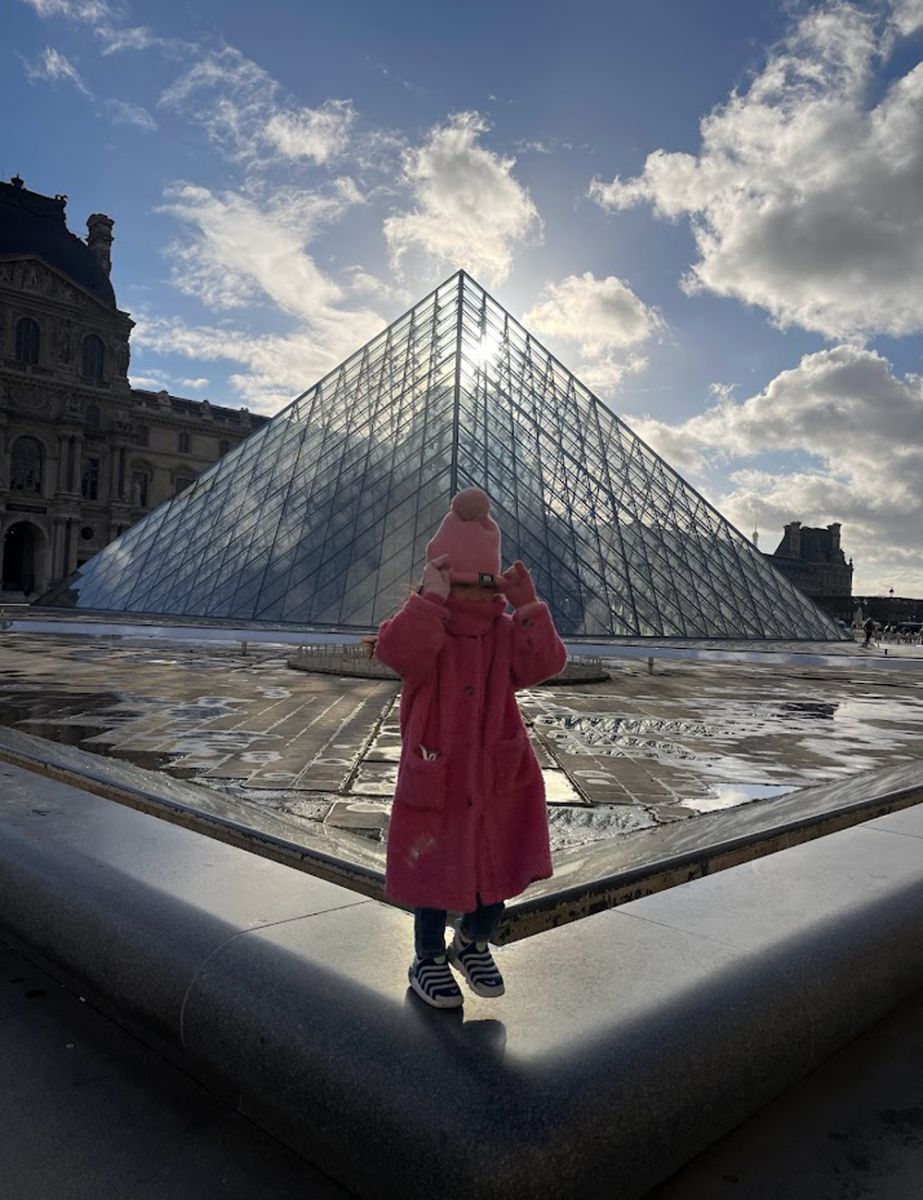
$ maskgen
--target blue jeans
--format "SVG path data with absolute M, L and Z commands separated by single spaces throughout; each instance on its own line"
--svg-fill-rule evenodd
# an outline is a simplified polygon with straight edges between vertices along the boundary
M 415 952 L 419 958 L 429 957 L 445 953 L 445 932 L 447 916 L 446 910 L 422 907 L 415 909 L 414 918 Z M 475 911 L 464 915 L 461 924 L 461 930 L 464 937 L 469 940 L 485 941 L 489 940 L 505 908 L 504 902 L 484 906 L 478 896 L 478 905 Z

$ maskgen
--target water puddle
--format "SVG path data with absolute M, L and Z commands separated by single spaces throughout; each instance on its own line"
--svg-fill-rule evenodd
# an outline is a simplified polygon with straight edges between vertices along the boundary
M 795 790 L 798 785 L 781 786 L 746 783 L 723 783 L 709 782 L 709 795 L 679 800 L 680 804 L 696 812 L 706 812 L 735 807 L 739 805 L 761 799 L 766 799 L 783 795 Z
M 518 696 L 545 782 L 553 847 L 562 849 L 709 812 L 785 795 L 796 789 L 921 756 L 923 721 L 923 686 L 874 675 L 861 680 L 756 670 L 727 672 L 674 663 L 651 676 L 620 667 L 609 685 L 530 690 Z M 46 639 L 3 644 L 13 651 L 0 661 L 0 723 L 67 745 L 182 778 L 314 821 L 324 821 L 334 803 L 342 804 L 329 823 L 381 838 L 402 748 L 395 706 L 374 706 L 354 719 L 347 686 L 305 675 L 294 683 L 283 659 L 245 660 L 234 654 L 191 654 L 171 646 L 75 644 Z M 371 740 L 356 769 L 356 759 L 371 734 Z

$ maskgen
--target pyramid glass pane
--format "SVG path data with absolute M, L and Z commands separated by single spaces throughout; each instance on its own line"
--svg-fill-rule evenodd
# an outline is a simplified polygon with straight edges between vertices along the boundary
M 458 488 L 480 485 L 490 494 L 507 561 L 526 560 L 564 635 L 573 638 L 653 637 L 839 640 L 839 628 L 774 569 L 752 545 L 568 371 L 472 279 L 460 271 L 315 385 L 182 492 L 108 546 L 47 597 L 46 602 L 91 609 L 371 628 L 399 606 L 422 572 L 426 548 Z

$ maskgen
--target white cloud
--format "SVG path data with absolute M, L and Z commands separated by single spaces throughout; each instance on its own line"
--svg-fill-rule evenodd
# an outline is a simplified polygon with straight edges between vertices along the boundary
M 130 383 L 132 387 L 150 391 L 170 390 L 170 382 L 167 377 L 157 373 L 143 374 L 136 374 L 133 370 L 130 373 Z
M 113 99 L 105 101 L 105 108 L 108 112 L 112 121 L 116 124 L 126 124 L 134 126 L 146 131 L 153 131 L 157 129 L 157 124 L 152 115 L 145 108 L 120 100 Z
M 372 274 L 359 264 L 353 264 L 343 269 L 341 273 L 345 284 L 351 293 L 409 306 L 416 297 L 405 288 L 395 285 Z
M 208 137 L 230 157 L 241 159 L 255 156 L 262 126 L 265 122 L 267 98 L 277 85 L 265 71 L 232 47 L 208 54 L 173 82 L 161 95 L 160 104 L 183 111 L 204 128 Z
M 147 27 L 117 28 L 109 26 L 103 26 L 95 30 L 97 36 L 105 43 L 102 53 L 106 56 L 125 50 L 143 50 L 159 44 L 161 39 L 152 34 Z
M 923 0 L 895 0 L 892 17 L 896 30 L 903 36 L 910 36 L 923 26 Z
M 906 594 L 923 594 L 923 441 L 923 376 L 909 374 L 900 379 L 882 355 L 854 345 L 840 345 L 805 356 L 796 368 L 781 372 L 762 392 L 738 403 L 727 389 L 718 389 L 719 400 L 707 411 L 675 426 L 652 420 L 631 419 L 631 427 L 679 470 L 700 471 L 710 464 L 749 459 L 769 451 L 806 452 L 816 460 L 817 466 L 772 472 L 741 467 L 731 475 L 732 489 L 715 502 L 741 528 L 749 529 L 754 513 L 770 541 L 786 522 L 796 519 L 812 526 L 842 521 L 844 549 L 856 558 L 856 592 L 892 586 Z
M 349 133 L 356 114 L 350 102 L 342 100 L 329 100 L 318 109 L 301 108 L 274 113 L 267 123 L 265 131 L 267 140 L 286 158 L 293 159 L 307 158 L 321 164 L 343 152 L 349 140 Z
M 183 223 L 189 233 L 169 249 L 175 286 L 215 309 L 254 309 L 262 302 L 295 323 L 290 333 L 267 335 L 152 317 L 141 319 L 132 341 L 159 353 L 177 353 L 199 361 L 224 360 L 240 364 L 243 370 L 231 376 L 231 383 L 245 400 L 260 411 L 273 411 L 335 366 L 382 328 L 385 322 L 379 314 L 356 299 L 357 295 L 372 293 L 372 286 L 356 287 L 353 271 L 347 271 L 343 283 L 320 268 L 308 250 L 311 240 L 326 223 L 339 217 L 353 203 L 353 189 L 336 179 L 327 189 L 308 192 L 292 188 L 278 190 L 265 199 L 256 191 L 215 194 L 205 188 L 182 183 L 169 188 L 163 209 Z
M 349 132 L 356 115 L 349 100 L 329 100 L 317 110 L 282 102 L 280 85 L 260 66 L 248 59 L 232 46 L 221 50 L 207 54 L 171 84 L 161 95 L 160 103 L 184 113 L 188 118 L 202 126 L 210 140 L 232 160 L 249 163 L 267 155 L 290 160 L 308 159 L 325 164 L 343 151 L 349 141 Z
M 633 179 L 593 180 L 589 193 L 600 205 L 615 211 L 648 202 L 662 218 L 689 218 L 699 255 L 683 285 L 690 291 L 705 290 L 765 308 L 779 325 L 797 324 L 835 339 L 880 332 L 903 336 L 923 327 L 923 63 L 893 81 L 880 93 L 873 90 L 874 68 L 893 42 L 893 29 L 852 4 L 838 1 L 812 10 L 798 22 L 790 37 L 770 53 L 766 65 L 745 91 L 735 93 L 700 122 L 702 145 L 698 155 L 658 150 L 648 156 L 643 172 Z M 895 18 L 909 30 L 921 6 L 902 3 Z
M 656 310 L 644 304 L 626 283 L 613 275 L 598 279 L 589 271 L 581 275 L 571 275 L 557 283 L 546 285 L 537 302 L 523 319 L 527 326 L 549 336 L 563 338 L 576 343 L 584 354 L 599 355 L 611 350 L 620 350 L 643 341 L 663 328 L 663 322 Z
M 611 397 L 623 379 L 627 376 L 639 374 L 648 368 L 649 361 L 646 356 L 634 353 L 626 355 L 610 353 L 576 363 L 565 363 L 588 389 L 596 395 L 605 399 Z
M 187 389 L 200 390 L 208 385 L 209 381 L 206 377 L 186 378 L 177 378 L 157 369 L 141 374 L 130 371 L 130 382 L 132 387 L 152 391 L 166 390 L 173 394 L 180 394 L 177 389 Z
M 314 319 L 289 334 L 255 335 L 250 330 L 193 325 L 184 320 L 140 317 L 131 339 L 139 348 L 153 353 L 178 354 L 196 362 L 219 361 L 235 363 L 246 369 L 232 374 L 229 380 L 242 399 L 255 411 L 272 414 L 335 367 L 382 328 L 384 322 L 371 312 L 331 309 L 315 315 Z
M 72 62 L 55 48 L 47 47 L 34 62 L 23 61 L 27 76 L 31 83 L 44 81 L 56 84 L 62 82 L 73 86 L 90 99 L 94 99 L 94 94 Z M 118 99 L 104 99 L 97 102 L 97 111 L 105 114 L 115 124 L 130 125 L 148 132 L 156 130 L 158 125 L 150 112 L 142 106 Z
M 29 82 L 46 81 L 54 83 L 63 82 L 71 84 L 86 96 L 93 96 L 91 91 L 72 62 L 58 50 L 52 47 L 47 47 L 34 62 L 23 61 Z
M 596 278 L 591 271 L 580 275 L 571 275 L 559 282 L 546 285 L 535 304 L 522 318 L 526 328 L 549 341 L 551 350 L 561 347 L 559 356 L 589 388 L 602 393 L 610 391 L 626 373 L 639 373 L 647 364 L 647 360 L 631 349 L 664 331 L 666 326 L 657 310 L 645 304 L 625 282 L 614 276 Z
M 133 27 L 104 24 L 95 28 L 94 33 L 103 43 L 102 55 L 106 56 L 127 51 L 141 51 L 155 47 L 170 56 L 198 50 L 196 44 L 175 38 L 166 38 L 155 34 L 147 27 Z
M 173 283 L 185 293 L 197 296 L 213 308 L 231 308 L 250 305 L 260 298 L 268 299 L 289 314 L 307 318 L 342 299 L 343 289 L 320 269 L 305 248 L 322 224 L 338 218 L 350 205 L 350 191 L 334 184 L 330 190 L 309 192 L 295 189 L 279 189 L 262 205 L 253 197 L 235 191 L 218 196 L 207 189 L 189 184 L 178 184 L 166 189 L 167 202 L 161 209 L 179 219 L 192 230 L 192 239 L 170 246 L 170 255 L 174 262 Z
M 112 23 L 124 18 L 126 6 L 122 3 L 105 0 L 22 0 L 43 19 L 60 17 L 71 21 L 96 25 L 94 32 L 104 43 L 103 56 L 126 50 L 143 50 L 154 46 L 166 49 L 195 49 L 193 45 L 177 39 L 163 38 L 152 33 L 149 28 L 121 26 Z
M 60 17 L 79 22 L 92 23 L 109 19 L 117 13 L 119 7 L 104 0 L 22 0 L 27 4 L 43 19 Z
M 373 128 L 365 130 L 356 137 L 352 150 L 356 165 L 364 172 L 376 172 L 386 177 L 389 182 L 384 188 L 390 196 L 397 194 L 397 189 L 390 181 L 399 176 L 401 157 L 407 147 L 407 138 L 399 131 Z
M 500 156 L 479 144 L 479 138 L 490 128 L 486 120 L 475 112 L 455 113 L 445 124 L 432 128 L 422 146 L 403 151 L 403 176 L 412 193 L 414 210 L 386 218 L 383 227 L 394 269 L 399 270 L 407 253 L 417 249 L 451 267 L 464 267 L 489 284 L 497 285 L 509 275 L 515 250 L 541 239 L 542 221 L 527 189 L 514 178 L 515 159 Z

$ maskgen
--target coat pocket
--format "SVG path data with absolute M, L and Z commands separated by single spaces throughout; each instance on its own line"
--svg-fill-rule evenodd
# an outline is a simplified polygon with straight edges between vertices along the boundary
M 496 791 L 510 790 L 519 782 L 529 746 L 527 734 L 524 729 L 517 732 L 513 737 L 502 739 L 493 746 L 494 787 Z
M 447 759 L 443 754 L 434 760 L 426 760 L 416 753 L 408 754 L 402 764 L 396 799 L 410 807 L 423 810 L 440 810 L 444 808 L 446 800 L 447 778 Z

